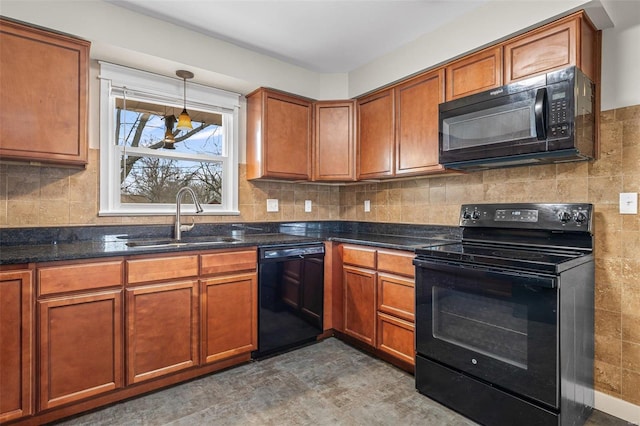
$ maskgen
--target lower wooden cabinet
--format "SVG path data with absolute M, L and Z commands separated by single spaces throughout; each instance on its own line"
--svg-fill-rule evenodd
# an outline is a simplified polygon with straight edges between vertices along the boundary
M 342 269 L 343 273 L 342 288 L 344 300 L 344 320 L 343 333 L 365 343 L 381 353 L 389 355 L 388 359 L 410 370 L 415 363 L 414 322 L 414 292 L 415 282 L 412 261 L 415 255 L 411 252 L 395 250 L 377 249 L 369 247 L 346 244 L 342 246 Z
M 0 424 L 32 414 L 33 410 L 32 383 L 33 375 L 33 322 L 32 318 L 33 304 L 32 271 L 28 270 L 15 270 L 11 271 L 0 271 Z
M 376 272 L 354 267 L 345 266 L 343 268 L 344 306 L 344 333 L 362 341 L 372 346 L 375 346 L 375 335 L 376 307 L 375 295 L 376 291 Z
M 122 384 L 122 353 L 123 347 L 121 321 L 122 315 L 122 290 L 117 290 L 90 294 L 72 295 L 37 301 L 39 338 L 38 344 L 39 360 L 39 409 L 46 409 L 73 402 L 119 388 Z
M 204 363 L 210 363 L 252 351 L 257 349 L 257 277 L 256 272 L 205 279 L 201 281 L 201 327 L 202 359 Z
M 123 386 L 123 330 L 122 325 L 123 303 L 122 295 L 124 266 L 121 258 L 96 261 L 80 261 L 43 264 L 37 268 L 37 304 L 38 402 L 38 410 L 44 410 L 103 394 Z
M 127 384 L 137 383 L 198 365 L 198 280 L 194 279 L 126 289 Z

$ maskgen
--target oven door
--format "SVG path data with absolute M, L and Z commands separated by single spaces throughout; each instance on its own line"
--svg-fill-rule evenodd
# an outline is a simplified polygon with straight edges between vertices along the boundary
M 486 269 L 476 266 L 416 259 L 416 349 L 418 354 L 506 390 L 543 403 L 554 409 L 559 408 L 558 370 L 558 313 L 557 278 L 550 276 L 528 275 L 515 272 Z

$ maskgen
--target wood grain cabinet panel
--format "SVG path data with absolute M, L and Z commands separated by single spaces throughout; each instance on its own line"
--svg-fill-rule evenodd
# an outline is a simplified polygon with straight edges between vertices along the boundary
M 137 383 L 198 365 L 199 360 L 198 341 L 198 280 L 186 280 L 126 289 L 127 384 Z
M 122 375 L 123 343 L 122 334 L 122 290 L 69 296 L 37 301 L 39 333 L 38 347 L 39 359 L 39 409 L 43 410 L 73 402 L 120 388 L 123 384 Z
M 347 245 L 343 245 L 343 252 L 342 257 L 343 264 L 358 266 L 371 269 L 376 269 L 376 248 Z
M 395 98 L 395 129 L 396 133 L 395 144 L 395 176 L 424 174 L 443 171 L 444 167 L 439 164 L 439 114 L 438 105 L 444 101 L 444 70 L 440 69 L 433 72 L 426 73 L 399 85 L 394 88 Z
M 257 248 L 253 247 L 245 250 L 222 250 L 210 253 L 200 254 L 200 275 L 213 275 L 235 273 L 245 271 L 255 271 L 257 267 Z
M 44 296 L 83 291 L 97 290 L 111 287 L 122 286 L 124 279 L 124 263 L 121 259 L 112 261 L 85 262 L 59 266 L 44 267 L 38 268 L 38 296 Z
M 355 101 L 321 101 L 314 104 L 315 128 L 312 175 L 314 181 L 355 181 Z
M 89 63 L 90 42 L 0 19 L 0 105 L 4 106 L 0 117 L 0 158 L 19 160 L 84 166 L 88 162 L 87 127 Z
M 246 273 L 206 279 L 201 281 L 201 327 L 202 359 L 204 363 L 210 363 L 252 351 L 257 349 L 257 273 Z
M 376 275 L 375 271 L 369 271 L 364 269 L 347 266 L 343 266 L 344 306 L 344 330 L 345 334 L 349 335 L 370 345 L 375 347 L 376 303 L 375 299 Z
M 312 139 L 312 117 L 313 111 L 312 102 L 306 99 L 268 89 L 261 88 L 247 96 L 247 179 L 272 178 L 295 180 L 306 180 L 310 178 Z
M 197 253 L 192 255 L 179 255 L 138 259 L 131 259 L 126 261 L 127 267 L 127 284 L 136 284 L 180 278 L 197 277 L 199 270 L 199 261 Z
M 504 54 L 505 84 L 514 81 L 574 65 L 578 66 L 581 70 L 595 82 L 599 82 L 599 55 L 600 47 L 599 34 L 584 12 L 579 12 L 524 34 L 509 41 L 504 44 Z
M 33 391 L 32 387 L 33 371 L 33 321 L 32 317 L 33 307 L 32 272 L 28 270 L 18 270 L 14 271 L 0 271 L 0 424 L 33 414 Z
M 379 273 L 377 279 L 377 307 L 378 311 L 392 315 L 407 321 L 414 322 L 415 302 L 415 280 L 405 279 L 397 276 Z
M 395 127 L 394 94 L 392 88 L 358 99 L 357 104 L 358 123 L 357 142 L 357 174 L 359 180 L 393 176 L 394 172 L 395 134 Z
M 446 66 L 446 101 L 452 100 L 494 88 L 499 87 L 503 84 L 502 71 L 502 46 L 496 46 L 464 57 L 451 63 Z
M 379 249 L 377 252 L 377 267 L 378 271 L 392 273 L 413 278 L 415 275 L 415 268 L 413 264 L 413 260 L 415 257 L 415 253 L 404 251 Z
M 378 349 L 398 359 L 402 360 L 411 365 L 415 365 L 415 358 L 414 325 L 411 323 L 383 313 L 378 313 L 377 318 L 377 334 Z

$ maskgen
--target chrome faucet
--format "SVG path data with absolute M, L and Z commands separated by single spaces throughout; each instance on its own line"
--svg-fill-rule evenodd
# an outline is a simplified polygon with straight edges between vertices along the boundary
M 195 221 L 190 225 L 181 225 L 181 204 L 186 192 L 190 194 L 196 208 L 196 213 L 204 212 L 199 202 L 195 193 L 191 188 L 187 187 L 182 187 L 178 192 L 176 196 L 176 216 L 174 232 L 174 237 L 177 241 L 181 239 L 181 233 L 189 231 L 195 226 Z

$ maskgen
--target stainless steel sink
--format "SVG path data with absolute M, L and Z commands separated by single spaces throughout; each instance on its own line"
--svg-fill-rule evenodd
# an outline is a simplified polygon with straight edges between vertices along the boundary
M 179 240 L 173 239 L 132 239 L 124 243 L 129 247 L 151 248 L 156 247 L 160 248 L 165 247 L 173 247 L 196 246 L 205 245 L 226 244 L 240 241 L 240 239 L 223 236 L 203 236 L 199 237 L 187 237 Z

